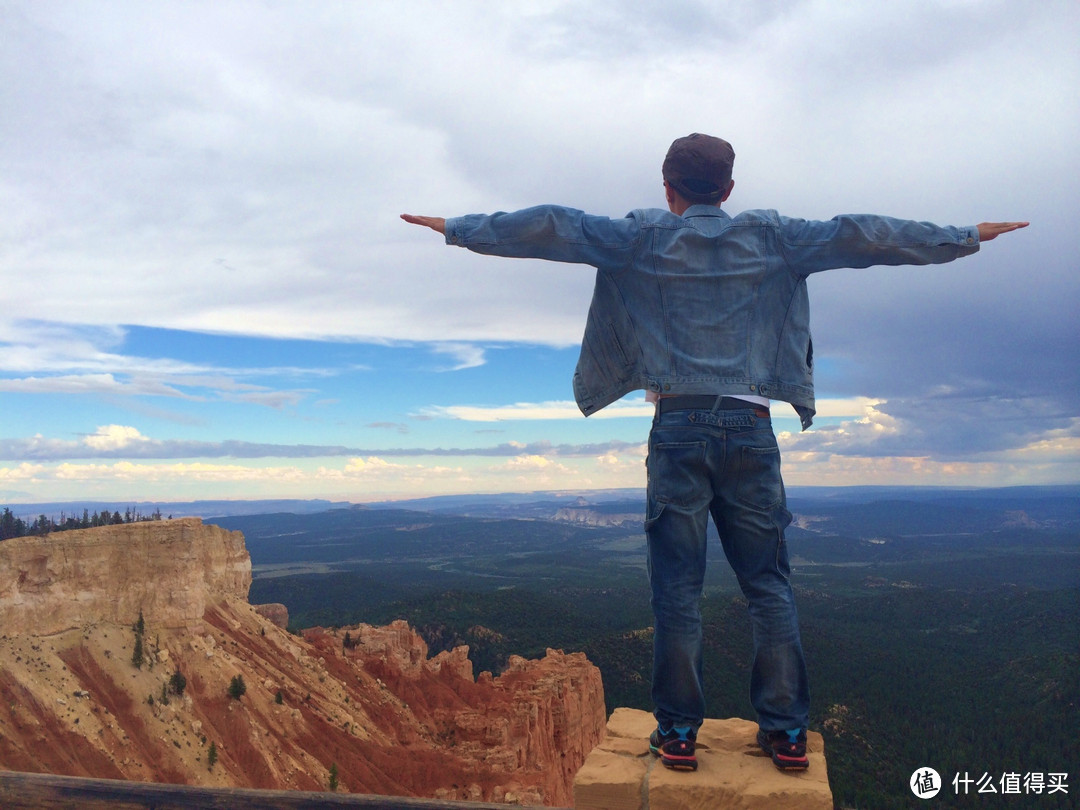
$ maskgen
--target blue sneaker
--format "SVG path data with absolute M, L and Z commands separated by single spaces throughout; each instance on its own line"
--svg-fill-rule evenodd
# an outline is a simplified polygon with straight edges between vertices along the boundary
M 806 753 L 806 732 L 802 729 L 794 729 L 786 731 L 775 731 L 767 732 L 763 730 L 759 730 L 757 737 L 758 744 L 772 759 L 777 768 L 784 771 L 799 771 L 808 769 L 809 763 Z
M 660 758 L 663 765 L 671 769 L 692 771 L 697 769 L 697 760 L 695 754 L 696 731 L 692 728 L 687 726 L 675 727 L 665 732 L 659 727 L 650 734 L 649 745 L 651 753 Z

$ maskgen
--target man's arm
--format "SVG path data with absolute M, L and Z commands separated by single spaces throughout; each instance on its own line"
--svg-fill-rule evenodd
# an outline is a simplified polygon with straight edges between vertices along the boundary
M 1026 226 L 1028 222 L 988 222 L 960 227 L 946 226 L 876 215 L 841 215 L 827 221 L 812 221 L 779 216 L 780 232 L 780 248 L 789 267 L 799 275 L 807 276 L 813 273 L 840 267 L 861 268 L 873 266 L 922 265 L 946 263 L 977 252 L 981 243 Z
M 590 265 L 596 268 L 608 268 L 625 265 L 640 241 L 641 229 L 634 215 L 614 220 L 604 216 L 593 216 L 572 208 L 552 205 L 539 205 L 513 212 L 498 212 L 491 214 L 473 214 L 448 219 L 403 214 L 401 219 L 412 224 L 421 225 L 443 234 L 446 243 L 465 248 L 482 255 L 536 259 Z
M 994 223 L 981 223 L 976 226 L 978 231 L 980 242 L 990 241 L 999 235 L 1029 226 L 1029 222 L 996 222 Z

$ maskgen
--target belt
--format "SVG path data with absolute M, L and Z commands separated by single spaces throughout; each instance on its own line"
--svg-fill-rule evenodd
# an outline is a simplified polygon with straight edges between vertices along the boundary
M 719 398 L 715 395 L 676 395 L 658 399 L 658 410 L 660 414 L 675 410 L 741 410 L 752 409 L 759 418 L 767 418 L 771 415 L 768 409 L 760 405 L 733 397 L 724 396 Z

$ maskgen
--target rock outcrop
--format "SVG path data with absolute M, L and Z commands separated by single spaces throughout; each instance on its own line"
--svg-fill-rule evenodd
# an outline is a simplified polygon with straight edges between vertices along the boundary
M 828 782 L 822 735 L 808 731 L 809 770 L 800 774 L 780 773 L 756 744 L 757 724 L 741 719 L 705 720 L 697 739 L 698 770 L 692 773 L 667 770 L 649 753 L 647 738 L 656 725 L 652 714 L 637 710 L 618 709 L 611 715 L 603 742 L 592 751 L 574 781 L 575 810 L 714 810 L 718 808 L 739 808 L 743 810 L 832 810 L 834 805 Z
M 574 506 L 561 508 L 554 515 L 554 520 L 567 522 L 594 527 L 619 527 L 640 528 L 644 520 L 644 514 L 640 512 L 609 512 L 590 506 Z
M 165 628 L 195 628 L 201 623 L 206 606 L 227 599 L 246 601 L 252 578 L 250 558 L 241 533 L 204 525 L 198 517 L 174 520 L 141 522 L 6 540 L 0 547 L 0 627 L 2 632 L 48 635 L 93 624 L 133 622 L 141 609 L 146 622 Z
M 254 608 L 246 602 L 252 573 L 241 535 L 186 519 L 60 533 L 0 542 L 0 768 L 71 775 L 209 785 L 325 791 L 333 766 L 341 791 L 524 804 L 571 805 L 573 776 L 603 734 L 605 715 L 600 672 L 581 655 L 551 650 L 539 662 L 515 658 L 499 677 L 483 672 L 475 679 L 465 646 L 430 658 L 426 644 L 406 623 L 307 630 L 301 638 L 284 631 L 282 607 Z M 228 694 L 238 678 L 246 688 L 237 700 Z M 134 628 L 141 610 L 145 627 L 139 635 Z M 137 635 L 143 666 L 134 664 Z

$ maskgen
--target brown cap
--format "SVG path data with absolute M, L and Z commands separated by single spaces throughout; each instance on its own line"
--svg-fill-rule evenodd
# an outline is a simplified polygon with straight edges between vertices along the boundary
M 735 155 L 732 146 L 725 140 L 704 134 L 696 133 L 675 140 L 670 146 L 662 167 L 663 178 L 689 201 L 712 203 L 719 201 L 728 189 Z

